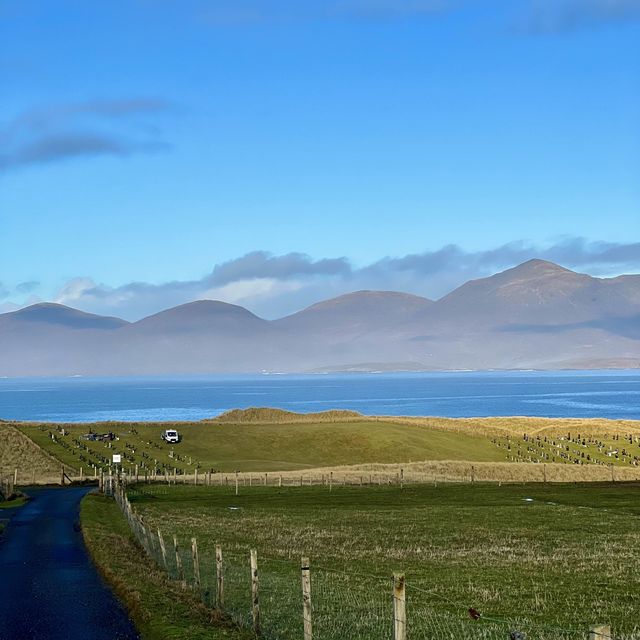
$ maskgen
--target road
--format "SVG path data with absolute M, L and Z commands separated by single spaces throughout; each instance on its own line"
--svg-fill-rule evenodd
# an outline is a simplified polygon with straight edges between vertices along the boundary
M 14 514 L 0 540 L 0 640 L 133 640 L 139 637 L 126 611 L 98 574 L 89 557 L 78 525 L 80 500 L 91 489 L 82 487 L 59 489 L 52 488 L 28 490 L 32 500 Z

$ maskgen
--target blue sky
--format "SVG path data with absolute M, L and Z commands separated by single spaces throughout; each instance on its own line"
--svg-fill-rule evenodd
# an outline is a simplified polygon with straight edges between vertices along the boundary
M 640 0 L 351 0 L 115 1 L 104 3 L 0 0 L 0 312 L 45 299 L 133 319 L 172 305 L 207 296 L 239 303 L 266 317 L 284 315 L 316 300 L 359 288 L 397 289 L 437 298 L 468 278 L 486 275 L 537 255 L 598 276 L 640 270 Z

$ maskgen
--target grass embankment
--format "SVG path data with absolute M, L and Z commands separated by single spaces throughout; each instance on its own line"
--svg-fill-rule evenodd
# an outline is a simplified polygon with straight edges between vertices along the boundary
M 81 519 L 84 538 L 93 560 L 104 577 L 127 607 L 138 629 L 145 640 L 211 640 L 232 639 L 241 640 L 249 637 L 202 604 L 197 596 L 190 590 L 184 590 L 165 576 L 142 552 L 133 539 L 126 523 L 114 501 L 108 498 L 90 494 L 81 503 Z
M 44 447 L 34 439 L 8 423 L 0 422 L 0 477 L 9 475 L 13 476 L 15 469 L 18 469 L 18 484 L 25 484 L 35 479 L 40 480 L 58 481 L 60 477 L 60 463 L 56 456 L 56 450 L 47 451 L 48 447 Z
M 212 580 L 214 544 L 218 543 L 240 568 L 234 573 L 228 568 L 227 594 L 233 594 L 233 574 L 243 579 L 249 547 L 258 549 L 262 584 L 267 584 L 269 602 L 263 616 L 277 617 L 277 601 L 291 599 L 296 621 L 298 598 L 300 556 L 311 557 L 314 611 L 324 616 L 317 629 L 323 637 L 358 637 L 346 634 L 347 625 L 368 615 L 371 627 L 362 637 L 375 638 L 390 620 L 374 621 L 376 615 L 389 616 L 390 581 L 382 582 L 368 576 L 388 576 L 398 570 L 407 572 L 409 625 L 413 624 L 412 638 L 432 637 L 422 631 L 439 628 L 440 637 L 469 637 L 462 626 L 450 636 L 455 620 L 468 619 L 467 607 L 474 607 L 484 615 L 504 621 L 507 630 L 520 629 L 532 637 L 587 637 L 535 629 L 535 625 L 584 630 L 592 623 L 611 623 L 616 639 L 640 630 L 637 613 L 640 602 L 640 540 L 638 492 L 640 485 L 512 485 L 500 487 L 480 484 L 472 487 L 456 485 L 364 488 L 335 486 L 331 493 L 324 487 L 242 489 L 236 497 L 231 487 L 145 486 L 131 492 L 131 502 L 153 531 L 158 526 L 168 535 L 176 534 L 185 547 L 192 536 L 197 537 L 202 566 L 208 567 L 206 580 Z M 328 628 L 342 620 L 345 626 L 342 631 Z M 430 608 L 434 613 L 419 615 Z

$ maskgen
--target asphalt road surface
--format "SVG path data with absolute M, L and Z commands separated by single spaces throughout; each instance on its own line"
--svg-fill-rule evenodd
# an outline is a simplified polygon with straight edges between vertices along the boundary
M 89 557 L 78 525 L 80 500 L 91 489 L 80 487 L 54 489 L 36 489 L 27 491 L 33 499 L 14 514 L 0 539 L 0 640 L 133 640 L 139 637 L 126 611 L 98 574 Z

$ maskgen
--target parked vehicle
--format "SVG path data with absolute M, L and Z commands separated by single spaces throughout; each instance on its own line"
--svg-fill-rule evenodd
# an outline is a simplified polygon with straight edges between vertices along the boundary
M 170 443 L 180 443 L 181 437 L 177 430 L 173 429 L 169 429 L 164 431 L 161 437 L 165 442 Z

